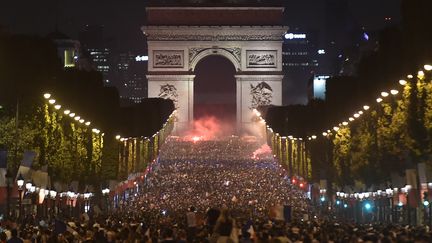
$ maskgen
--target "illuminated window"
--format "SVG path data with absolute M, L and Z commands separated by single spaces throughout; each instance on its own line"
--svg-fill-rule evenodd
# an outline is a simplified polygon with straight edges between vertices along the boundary
M 75 67 L 74 56 L 75 58 L 75 51 L 70 49 L 69 50 L 65 50 L 64 53 L 64 67 L 69 67 L 67 68 L 74 67 Z

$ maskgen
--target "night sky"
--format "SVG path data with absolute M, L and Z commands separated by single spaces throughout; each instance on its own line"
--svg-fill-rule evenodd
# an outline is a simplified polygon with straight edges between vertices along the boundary
M 58 0 L 28 1 L 15 0 L 2 3 L 0 10 L 0 26 L 13 33 L 40 35 L 44 36 L 54 31 L 57 21 L 59 30 L 72 38 L 77 39 L 79 31 L 87 24 L 92 25 L 104 25 L 105 37 L 108 44 L 119 52 L 131 51 L 138 54 L 146 53 L 145 39 L 140 29 L 145 23 L 145 12 L 146 0 L 76 0 L 72 1 Z M 385 26 L 384 17 L 392 17 L 394 24 L 400 21 L 400 0 L 349 0 L 349 11 L 352 16 L 352 20 L 358 27 L 364 27 L 367 31 L 380 29 Z M 343 1 L 341 0 L 286 0 L 286 23 L 290 28 L 297 27 L 304 29 L 323 30 L 326 18 L 325 1 Z M 304 103 L 306 99 L 306 83 L 302 79 L 300 83 L 290 84 L 289 90 L 284 90 L 284 96 L 291 97 L 289 103 Z M 203 73 L 210 73 L 213 66 L 205 65 Z M 225 91 L 230 90 L 227 85 Z M 335 24 L 339 24 L 337 18 Z M 210 83 L 208 87 L 214 87 Z M 212 77 L 210 74 L 207 78 Z
M 58 15 L 58 22 L 59 30 L 73 38 L 77 38 L 78 31 L 86 24 L 105 25 L 106 37 L 115 41 L 122 50 L 142 50 L 144 39 L 139 29 L 145 21 L 145 0 L 76 0 L 72 1 L 58 0 L 28 1 L 15 0 L 13 1 L 4 1 L 0 9 L 0 25 L 5 26 L 11 33 L 19 33 L 45 35 L 55 30 L 56 15 Z M 391 16 L 396 21 L 400 21 L 399 12 L 400 0 L 350 0 L 350 8 L 354 17 L 360 25 L 368 29 L 380 29 L 384 24 L 384 16 Z M 323 21 L 324 16 L 323 12 L 324 0 L 287 0 L 287 11 L 289 25 L 311 28 L 318 28 Z

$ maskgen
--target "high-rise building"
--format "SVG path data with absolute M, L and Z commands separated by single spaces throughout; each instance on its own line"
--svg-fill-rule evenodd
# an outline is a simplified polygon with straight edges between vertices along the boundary
M 303 104 L 307 102 L 307 82 L 315 73 L 319 72 L 321 51 L 318 46 L 318 38 L 319 36 L 317 31 L 308 31 L 297 28 L 291 28 L 289 32 L 285 34 L 282 55 L 282 61 L 284 76 L 284 93 L 291 93 L 290 96 L 284 96 L 284 104 Z
M 120 53 L 116 67 L 116 80 L 120 95 L 120 98 L 127 103 L 140 103 L 143 99 L 147 97 L 147 81 L 146 77 L 147 71 L 147 65 L 148 57 L 145 55 L 136 55 L 130 52 L 125 53 Z
M 79 34 L 79 38 L 86 55 L 89 57 L 92 62 L 94 69 L 102 73 L 104 85 L 112 85 L 112 81 L 110 79 L 111 59 L 111 48 L 107 44 L 105 40 L 103 35 L 103 31 L 104 27 L 100 26 L 86 25 Z

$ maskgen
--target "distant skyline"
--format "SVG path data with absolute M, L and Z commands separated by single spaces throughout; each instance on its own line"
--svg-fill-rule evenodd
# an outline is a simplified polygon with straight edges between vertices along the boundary
M 72 38 L 77 39 L 79 30 L 86 24 L 105 26 L 105 35 L 108 39 L 114 40 L 119 50 L 144 51 L 144 40 L 140 28 L 145 22 L 145 10 L 146 0 L 129 0 L 125 1 L 111 0 L 94 0 L 90 1 L 82 0 L 69 1 L 59 0 L 46 0 L 44 1 L 10 1 L 3 3 L 0 13 L 0 24 L 13 33 L 38 35 L 44 36 L 55 30 L 56 20 L 58 18 L 58 29 Z M 384 27 L 384 17 L 391 17 L 394 23 L 400 21 L 400 0 L 349 0 L 349 6 L 353 16 L 360 26 L 370 29 L 379 29 Z M 320 28 L 324 17 L 324 0 L 287 0 L 286 7 L 287 24 L 291 27 Z

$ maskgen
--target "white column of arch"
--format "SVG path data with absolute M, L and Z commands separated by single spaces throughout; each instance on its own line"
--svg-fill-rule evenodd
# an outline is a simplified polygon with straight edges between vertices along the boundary
M 280 106 L 282 105 L 282 85 L 283 75 L 259 75 L 255 74 L 253 75 L 236 75 L 237 83 L 237 126 L 243 130 L 247 130 L 252 124 L 252 104 L 251 85 L 257 86 L 256 85 L 262 82 L 266 82 L 273 89 L 271 105 Z
M 177 110 L 177 120 L 175 130 L 178 133 L 183 131 L 189 129 L 192 124 L 193 120 L 193 82 L 196 75 L 147 75 L 148 83 L 148 98 L 157 98 L 159 97 L 161 85 L 167 84 L 174 85 L 177 91 L 178 95 L 178 99 L 176 104 Z

